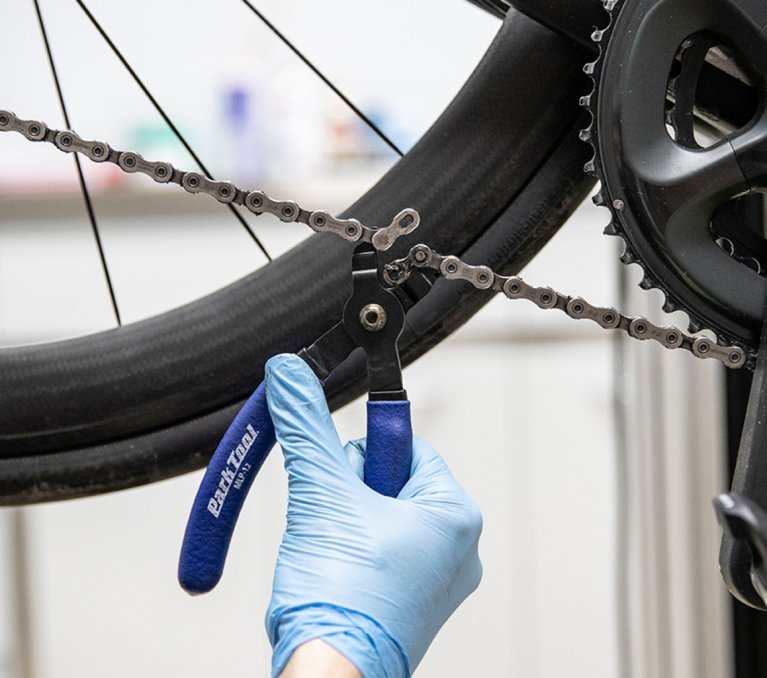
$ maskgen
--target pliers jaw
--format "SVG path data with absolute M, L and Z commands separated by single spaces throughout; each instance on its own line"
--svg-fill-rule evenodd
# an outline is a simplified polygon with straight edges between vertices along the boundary
M 404 326 L 405 314 L 402 304 L 390 290 L 382 284 L 380 278 L 377 252 L 370 245 L 360 245 L 355 250 L 352 262 L 353 291 L 344 308 L 342 323 L 347 333 L 356 344 L 365 350 L 367 359 L 368 385 L 370 400 L 406 400 L 407 396 L 403 386 L 400 360 L 397 345 L 398 340 Z
M 433 279 L 426 275 L 414 275 L 408 280 L 407 287 L 392 288 L 382 282 L 378 252 L 369 244 L 360 244 L 354 251 L 352 262 L 352 293 L 344 307 L 342 321 L 338 323 L 310 346 L 300 351 L 298 355 L 310 366 L 319 379 L 323 380 L 348 357 L 353 350 L 359 347 L 366 352 L 369 396 L 371 401 L 406 400 L 407 394 L 403 387 L 401 365 L 397 344 L 405 324 L 405 312 L 430 289 Z

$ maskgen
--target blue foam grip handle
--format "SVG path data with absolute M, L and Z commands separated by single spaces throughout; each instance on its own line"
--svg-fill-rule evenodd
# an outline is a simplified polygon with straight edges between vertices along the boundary
M 381 494 L 391 497 L 397 497 L 409 478 L 411 473 L 413 436 L 409 401 L 367 401 L 367 438 L 364 471 L 364 483 Z
M 275 443 L 274 427 L 267 406 L 263 382 L 242 408 L 227 431 L 212 457 L 194 502 L 184 537 L 179 564 L 178 576 L 181 587 L 191 594 L 205 593 L 213 589 L 221 577 L 233 531 L 240 512 L 255 477 Z

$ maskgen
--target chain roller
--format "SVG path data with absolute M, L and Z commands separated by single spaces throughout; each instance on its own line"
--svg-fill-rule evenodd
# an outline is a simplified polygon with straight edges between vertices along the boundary
M 107 144 L 101 142 L 84 140 L 75 133 L 68 131 L 62 131 L 55 134 L 53 138 L 53 142 L 62 152 L 77 152 L 87 157 L 94 162 L 103 162 L 109 159 L 109 155 L 111 150 Z
M 148 161 L 139 154 L 134 152 L 129 152 L 118 153 L 117 162 L 118 166 L 126 173 L 141 173 L 148 176 L 158 183 L 168 183 L 173 177 L 173 168 L 170 164 L 162 162 Z
M 236 196 L 238 190 L 232 182 L 224 181 L 214 181 L 199 173 L 190 171 L 183 174 L 181 181 L 181 186 L 187 191 L 191 193 L 203 193 L 211 196 L 220 202 L 225 204 L 233 202 Z
M 309 216 L 307 223 L 312 229 L 318 232 L 327 232 L 332 233 L 350 241 L 355 242 L 361 240 L 364 230 L 363 226 L 357 219 L 343 219 L 337 218 L 324 211 L 314 211 Z M 372 241 L 372 232 L 370 238 Z
M 4 110 L 0 110 L 0 131 L 14 131 L 21 134 L 31 141 L 42 141 L 46 138 L 47 127 L 43 122 L 31 120 L 22 120 L 9 111 Z
M 257 215 L 268 213 L 276 216 L 286 223 L 294 222 L 298 219 L 300 211 L 299 205 L 292 201 L 280 201 L 271 198 L 262 191 L 255 190 L 245 194 L 243 203 L 247 209 Z

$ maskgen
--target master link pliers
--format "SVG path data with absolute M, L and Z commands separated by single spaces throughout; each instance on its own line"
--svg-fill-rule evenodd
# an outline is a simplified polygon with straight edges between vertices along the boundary
M 406 311 L 431 288 L 434 278 L 429 272 L 413 274 L 404 286 L 390 287 L 382 283 L 378 252 L 371 244 L 366 243 L 355 247 L 352 263 L 352 293 L 345 305 L 341 321 L 299 354 L 322 381 L 357 348 L 362 347 L 366 351 L 369 388 L 367 408 L 367 440 L 364 473 L 365 484 L 382 494 L 396 497 L 410 476 L 412 453 L 412 433 L 409 402 L 403 386 L 397 342 L 403 328 Z M 229 545 L 238 516 L 257 473 L 275 443 L 275 433 L 267 406 L 263 382 L 243 407 L 224 436 L 210 461 L 194 502 L 184 538 L 179 566 L 179 581 L 185 590 L 193 594 L 208 592 L 217 584 L 222 574 Z M 413 218 L 412 210 L 402 218 Z

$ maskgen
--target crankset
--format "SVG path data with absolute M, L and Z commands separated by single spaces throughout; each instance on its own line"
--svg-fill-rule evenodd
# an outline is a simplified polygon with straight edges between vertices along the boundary
M 767 444 L 767 247 L 764 196 L 767 191 L 767 87 L 767 4 L 762 0 L 603 0 L 610 17 L 607 27 L 591 35 L 600 52 L 596 60 L 585 67 L 595 87 L 581 102 L 593 115 L 592 125 L 581 134 L 594 148 L 594 157 L 587 167 L 603 184 L 596 202 L 610 209 L 613 217 L 605 232 L 625 240 L 624 264 L 639 264 L 644 270 L 643 289 L 659 288 L 666 296 L 665 311 L 683 310 L 689 315 L 689 331 L 711 330 L 720 342 L 743 347 L 756 370 L 731 494 L 719 497 L 714 503 L 725 532 L 720 558 L 723 576 L 731 592 L 745 604 L 767 611 Z
M 641 264 L 646 275 L 642 287 L 659 289 L 666 295 L 666 311 L 684 310 L 690 317 L 690 332 L 711 329 L 722 342 L 740 344 L 754 356 L 758 348 L 767 288 L 767 262 L 760 261 L 764 248 L 764 224 L 739 223 L 735 201 L 760 199 L 767 186 L 767 112 L 760 103 L 765 95 L 764 78 L 767 73 L 767 3 L 757 0 L 627 0 L 613 4 L 610 25 L 593 35 L 603 47 L 600 57 L 586 68 L 594 81 L 594 92 L 582 100 L 593 116 L 593 124 L 582 136 L 594 145 L 595 157 L 589 168 L 603 183 L 599 202 L 611 208 L 613 218 L 607 233 L 620 235 L 626 243 L 624 262 Z M 732 96 L 746 104 L 735 120 L 724 120 L 700 97 L 712 78 L 733 88 L 723 88 L 720 96 Z

